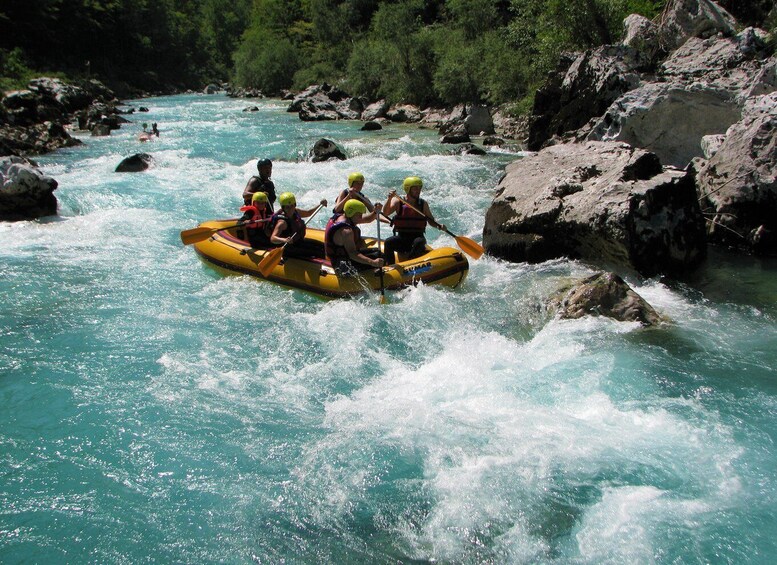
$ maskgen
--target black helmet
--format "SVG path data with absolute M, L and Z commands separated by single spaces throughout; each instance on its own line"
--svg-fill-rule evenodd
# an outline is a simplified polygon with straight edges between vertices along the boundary
M 270 159 L 264 158 L 266 159 L 260 159 L 257 164 L 257 169 L 260 169 L 261 167 L 268 166 L 272 166 L 272 162 Z

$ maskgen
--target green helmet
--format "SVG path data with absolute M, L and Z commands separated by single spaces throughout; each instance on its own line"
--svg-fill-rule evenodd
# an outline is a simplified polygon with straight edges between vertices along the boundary
M 420 177 L 415 176 L 411 176 L 406 178 L 403 182 L 403 188 L 406 194 L 409 193 L 410 189 L 415 186 L 423 187 L 423 182 Z
M 363 214 L 367 212 L 367 209 L 364 203 L 358 200 L 354 199 L 349 199 L 344 205 L 343 209 L 346 217 L 351 218 L 356 214 L 359 213 Z
M 278 200 L 281 206 L 296 205 L 296 199 L 294 194 L 290 192 L 285 192 L 279 195 Z
M 266 193 L 262 192 L 257 192 L 253 194 L 252 199 L 252 203 L 260 202 L 262 203 L 266 203 L 268 202 L 268 198 Z
M 348 175 L 348 185 L 349 187 L 353 186 L 354 182 L 360 182 L 364 183 L 365 182 L 365 178 L 363 174 L 359 172 L 354 172 Z

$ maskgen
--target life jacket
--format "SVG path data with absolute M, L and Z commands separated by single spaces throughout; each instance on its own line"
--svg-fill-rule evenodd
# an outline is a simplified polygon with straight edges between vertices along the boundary
M 299 233 L 298 240 L 304 239 L 306 232 L 306 226 L 304 221 L 296 210 L 291 218 L 286 217 L 282 210 L 273 214 L 270 223 L 269 233 L 272 234 L 277 224 L 280 220 L 284 220 L 286 223 L 286 227 L 283 232 L 279 234 L 279 237 L 287 238 Z
M 251 205 L 251 198 L 254 192 L 265 192 L 268 197 L 268 206 L 271 213 L 273 210 L 273 204 L 276 200 L 275 187 L 273 182 L 269 179 L 262 179 L 261 177 L 254 175 L 249 179 L 249 183 L 255 179 L 259 182 L 259 188 L 255 191 L 244 196 L 244 201 L 245 205 Z
M 263 220 L 271 217 L 272 213 L 269 209 L 269 203 L 265 205 L 264 210 L 259 210 L 256 206 L 252 205 L 244 206 L 240 208 L 240 211 L 250 214 L 245 221 Z M 250 235 L 257 231 L 261 231 L 265 233 L 268 231 L 270 222 L 262 222 L 246 226 L 246 229 Z
M 336 244 L 333 239 L 336 232 L 345 227 L 350 227 L 353 233 L 354 244 L 358 249 L 361 239 L 361 232 L 359 228 L 346 219 L 344 215 L 340 215 L 337 219 L 330 219 L 326 227 L 324 241 L 326 256 L 335 267 L 339 262 L 350 259 L 344 246 Z
M 399 208 L 392 219 L 392 223 L 394 228 L 394 233 L 411 235 L 420 235 L 424 233 L 428 222 L 426 216 L 417 212 L 407 205 L 400 202 Z M 416 208 L 423 210 L 425 202 L 419 198 Z

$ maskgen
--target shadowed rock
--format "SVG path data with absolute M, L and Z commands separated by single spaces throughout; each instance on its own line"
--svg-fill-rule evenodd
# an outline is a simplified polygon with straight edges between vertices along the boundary
M 149 155 L 145 153 L 138 153 L 122 160 L 116 168 L 114 172 L 141 172 L 154 165 L 154 159 Z
M 712 242 L 734 247 L 747 249 L 763 255 L 777 255 L 777 91 L 767 95 L 751 98 L 745 106 L 741 120 L 731 126 L 715 152 L 708 161 L 701 163 L 697 181 L 703 209 L 710 214 L 709 237 Z
M 328 139 L 322 138 L 315 143 L 309 154 L 309 160 L 313 162 L 321 162 L 333 159 L 345 160 L 347 158 L 343 150 L 333 141 Z

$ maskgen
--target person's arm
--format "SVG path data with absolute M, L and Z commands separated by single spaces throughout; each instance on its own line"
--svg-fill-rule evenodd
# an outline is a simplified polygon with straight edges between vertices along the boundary
M 256 185 L 257 181 L 255 177 L 251 177 L 245 187 L 242 195 L 244 200 L 246 204 L 250 204 L 253 193 L 257 191 Z
M 396 191 L 393 190 L 388 193 L 387 201 L 382 211 L 387 216 L 397 211 L 399 205 L 399 201 L 396 197 Z
M 370 213 L 374 210 L 374 206 L 366 196 L 360 192 L 351 190 L 346 190 L 348 191 L 341 192 L 333 208 L 333 213 L 342 213 L 345 203 L 350 199 L 356 199 L 364 203 Z
M 376 203 L 372 210 L 368 213 L 363 215 L 361 223 L 369 223 L 375 220 L 379 216 L 382 209 L 382 203 Z M 385 222 L 385 220 L 381 220 Z
M 337 232 L 334 236 L 335 243 L 343 246 L 350 259 L 356 262 L 378 268 L 383 267 L 384 261 L 382 258 L 372 259 L 359 252 L 354 241 L 353 232 L 350 228 L 344 227 Z
M 301 216 L 299 217 L 305 218 L 310 216 L 318 210 L 318 206 L 311 209 L 303 209 L 297 208 L 297 213 Z M 320 206 L 327 207 L 327 200 L 323 198 L 320 202 Z
M 279 235 L 286 229 L 287 224 L 285 220 L 279 219 L 270 238 L 271 242 L 276 245 L 282 245 L 292 240 L 293 236 L 288 238 L 284 238 Z
M 433 216 L 427 202 L 424 201 L 423 213 L 427 216 L 429 224 L 436 228 L 441 229 L 439 230 L 446 231 L 446 226 L 436 221 Z

